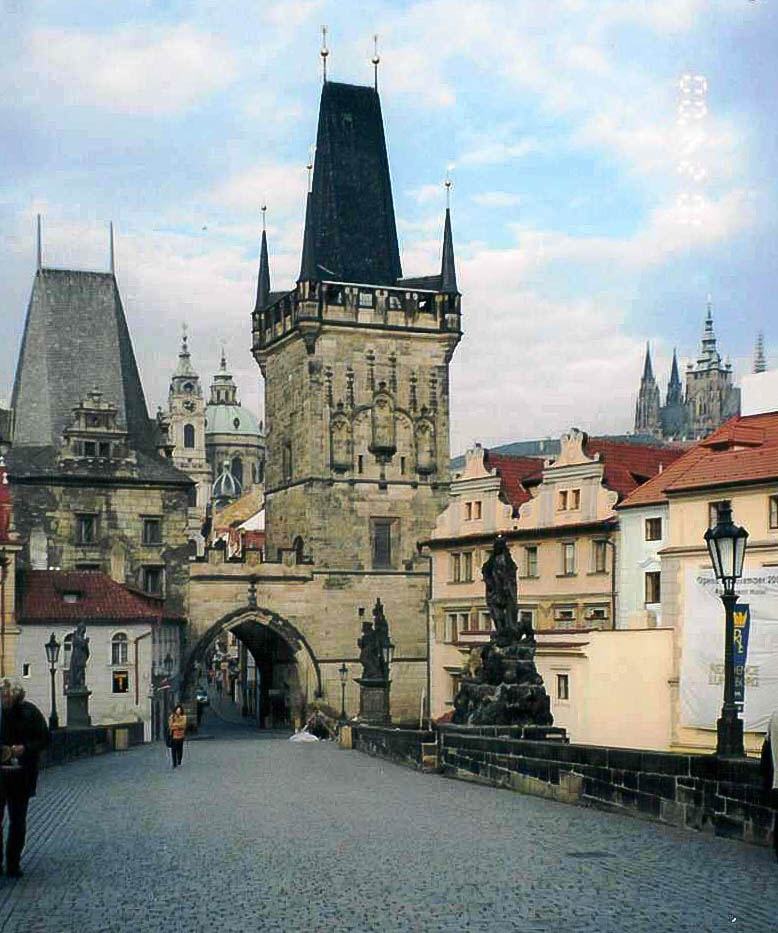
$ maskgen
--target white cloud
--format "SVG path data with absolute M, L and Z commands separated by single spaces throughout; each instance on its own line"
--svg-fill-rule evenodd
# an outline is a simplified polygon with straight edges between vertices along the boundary
M 525 139 L 514 144 L 498 141 L 486 141 L 479 145 L 470 149 L 459 156 L 459 160 L 464 164 L 491 164 L 508 162 L 514 159 L 521 158 L 540 149 L 539 141 L 532 139 Z
M 267 204 L 270 217 L 286 215 L 289 211 L 303 210 L 307 185 L 307 172 L 304 163 L 263 163 L 237 173 L 218 183 L 204 196 L 208 201 L 223 208 L 257 215 L 262 204 Z
M 37 29 L 30 35 L 26 73 L 37 88 L 42 82 L 55 90 L 59 104 L 96 107 L 117 112 L 151 114 L 166 114 L 190 107 L 231 82 L 236 72 L 233 56 L 218 41 L 188 25 L 173 28 L 150 26 L 129 26 L 108 34 L 62 29 Z
M 501 208 L 518 206 L 521 202 L 521 196 L 514 193 L 499 191 L 490 191 L 473 195 L 471 200 L 480 206 L 490 208 L 488 207 Z

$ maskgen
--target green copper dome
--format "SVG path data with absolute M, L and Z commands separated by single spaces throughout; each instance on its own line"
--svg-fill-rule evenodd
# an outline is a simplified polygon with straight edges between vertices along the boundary
M 216 403 L 209 403 L 205 410 L 205 435 L 251 435 L 261 438 L 261 432 L 257 418 L 247 409 L 238 404 Z

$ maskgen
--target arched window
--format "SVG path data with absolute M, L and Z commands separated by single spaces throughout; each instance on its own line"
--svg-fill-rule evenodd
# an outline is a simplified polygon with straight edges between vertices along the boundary
M 128 637 L 126 633 L 120 632 L 113 635 L 111 646 L 111 661 L 112 665 L 126 665 L 128 662 Z
M 184 448 L 191 449 L 195 447 L 195 430 L 193 424 L 184 424 Z
M 243 487 L 243 465 L 242 460 L 238 455 L 232 459 L 231 468 L 231 474 Z

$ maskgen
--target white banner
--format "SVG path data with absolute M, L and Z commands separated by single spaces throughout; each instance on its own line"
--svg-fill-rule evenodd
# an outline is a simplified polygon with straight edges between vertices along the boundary
M 723 699 L 725 631 L 725 615 L 719 588 L 712 571 L 688 570 L 686 578 L 686 600 L 680 685 L 681 721 L 683 725 L 715 730 Z M 778 568 L 764 568 L 763 571 L 748 571 L 737 586 L 738 602 L 748 604 L 752 610 L 745 676 L 745 700 L 742 717 L 746 731 L 765 731 L 771 713 L 778 708 Z

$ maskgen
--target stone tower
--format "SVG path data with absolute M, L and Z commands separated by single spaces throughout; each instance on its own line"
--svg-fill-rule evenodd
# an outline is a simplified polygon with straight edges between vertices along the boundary
M 647 343 L 644 367 L 636 406 L 635 425 L 635 432 L 639 434 L 645 434 L 657 437 L 661 435 L 660 410 L 660 395 L 658 386 L 653 373 L 649 346 Z
M 192 366 L 187 337 L 184 332 L 177 366 L 170 382 L 168 400 L 169 424 L 169 435 L 173 446 L 172 457 L 174 465 L 192 478 L 197 484 L 190 497 L 190 524 L 193 530 L 199 531 L 209 498 L 212 475 L 206 456 L 205 435 L 205 404 L 199 375 Z
M 301 268 L 295 289 L 279 295 L 269 292 L 269 272 L 262 262 L 253 322 L 253 352 L 264 376 L 267 420 L 266 511 L 267 553 L 271 556 L 293 546 L 324 568 L 403 570 L 416 555 L 416 542 L 428 535 L 447 500 L 449 480 L 449 408 L 448 365 L 460 338 L 460 294 L 457 289 L 450 215 L 446 210 L 441 268 L 438 275 L 409 279 L 402 278 L 380 101 L 375 88 L 325 82 L 321 97 L 312 189 L 308 195 Z
M 740 390 L 732 386 L 732 364 L 722 361 L 717 349 L 713 325 L 711 301 L 709 297 L 701 344 L 701 352 L 695 364 L 688 364 L 686 378 L 686 436 L 690 439 L 699 439 L 705 437 L 740 410 Z

